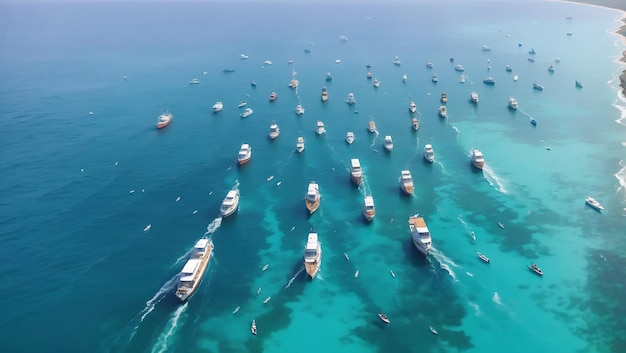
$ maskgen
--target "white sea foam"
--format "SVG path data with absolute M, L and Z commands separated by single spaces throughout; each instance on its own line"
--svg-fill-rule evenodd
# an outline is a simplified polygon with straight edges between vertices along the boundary
M 502 179 L 499 178 L 491 168 L 487 165 L 483 168 L 483 171 L 486 179 L 491 186 L 492 186 L 498 191 L 504 194 L 508 194 L 508 191 L 505 186 Z
M 492 299 L 496 304 L 501 305 L 502 305 L 501 299 L 498 293 L 496 292 L 495 291 L 492 297 Z
M 474 276 L 471 272 L 467 271 L 466 270 L 466 275 L 470 277 L 474 277 Z
M 476 316 L 481 316 L 482 314 L 481 309 L 480 311 L 480 306 L 476 303 L 470 301 L 469 300 L 468 305 L 474 309 L 474 312 Z
M 442 269 L 446 271 L 455 282 L 459 281 L 458 280 L 455 273 L 452 269 L 452 267 L 458 268 L 459 266 L 452 260 L 436 249 L 435 248 L 431 248 L 431 253 Z
M 456 139 L 458 142 L 461 134 L 460 130 L 454 125 L 452 124 L 449 126 L 451 126 L 454 131 L 455 129 L 456 135 Z
M 206 235 L 210 235 L 214 233 L 221 225 L 222 219 L 221 217 L 217 217 L 219 218 L 215 218 L 211 223 L 207 225 L 207 232 L 204 234 Z
M 620 185 L 617 189 L 616 191 L 618 192 L 622 192 L 623 196 L 624 196 L 624 200 L 626 200 L 626 165 L 624 165 L 624 161 L 622 159 L 619 163 L 620 169 L 617 173 L 614 174 Z
M 296 278 L 297 278 L 299 274 L 303 272 L 305 268 L 303 267 L 301 267 L 299 271 L 289 280 L 287 284 L 284 288 L 284 289 L 288 289 Z
M 182 315 L 185 311 L 187 307 L 187 302 L 176 309 L 170 318 L 166 325 L 167 331 L 161 334 L 158 338 L 156 344 L 150 352 L 163 353 L 168 351 L 168 346 L 169 340 L 174 334 L 177 331 L 178 323 Z

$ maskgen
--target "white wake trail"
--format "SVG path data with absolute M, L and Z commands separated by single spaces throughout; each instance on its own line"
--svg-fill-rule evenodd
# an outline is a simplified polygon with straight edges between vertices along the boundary
M 176 309 L 168 321 L 166 325 L 169 327 L 166 332 L 161 334 L 158 339 L 156 344 L 153 348 L 151 352 L 156 353 L 163 353 L 168 351 L 168 345 L 170 337 L 172 337 L 177 330 L 178 323 L 182 315 L 186 310 L 187 306 L 187 302 Z

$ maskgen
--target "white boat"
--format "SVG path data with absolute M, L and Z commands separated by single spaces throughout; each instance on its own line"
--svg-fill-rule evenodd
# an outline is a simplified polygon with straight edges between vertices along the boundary
M 401 62 L 398 57 L 399 56 L 395 56 L 394 60 L 391 62 L 395 65 L 396 65 L 400 66 L 401 64 Z
M 540 84 L 536 82 L 534 82 L 533 85 L 533 89 L 537 90 L 541 90 L 540 91 L 544 89 L 543 85 Z
M 347 253 L 344 252 L 344 256 L 348 262 L 349 260 L 350 262 L 350 259 Z
M 490 76 L 486 78 L 482 81 L 486 84 L 490 85 L 494 85 L 495 83 L 495 79 L 492 77 Z
M 266 271 L 269 267 L 269 264 L 265 264 L 261 269 L 262 271 Z
M 180 273 L 179 283 L 175 294 L 181 302 L 186 302 L 197 290 L 206 272 L 211 256 L 213 248 L 213 244 L 210 239 L 205 237 L 198 240 L 191 252 L 190 256 Z
M 257 328 L 255 320 L 253 318 L 251 325 L 251 332 L 253 335 L 257 335 Z
M 585 200 L 586 204 L 593 208 L 597 210 L 604 210 L 604 207 L 594 198 L 590 196 L 587 196 Z
M 348 39 L 345 35 L 341 35 L 339 38 L 339 41 L 342 42 L 347 42 L 348 40 Z
M 188 83 L 191 84 L 198 84 L 200 83 L 199 79 L 195 78 L 193 79 Z
M 232 215 L 238 208 L 240 194 L 238 189 L 233 189 L 228 192 L 226 196 L 223 200 L 220 208 L 220 212 L 223 218 Z
M 402 170 L 401 173 L 400 182 L 400 186 L 402 190 L 403 191 L 409 195 L 413 193 L 414 187 L 412 176 L 409 170 Z
M 473 103 L 477 103 L 479 102 L 479 98 L 477 93 L 476 92 L 472 92 L 470 96 L 470 98 Z
M 289 84 L 289 87 L 293 89 L 296 89 L 298 87 L 299 83 L 299 81 L 295 78 L 296 74 L 296 73 L 293 69 L 292 72 L 292 78 Z
M 300 153 L 304 150 L 305 146 L 303 137 L 301 136 L 300 135 L 297 139 L 296 150 L 299 154 Z
M 434 160 L 435 156 L 433 148 L 431 144 L 426 144 L 424 148 L 424 157 L 428 162 L 432 163 Z
M 518 75 L 514 75 L 513 78 L 514 82 L 515 82 L 519 79 Z
M 485 160 L 483 155 L 481 151 L 473 148 L 471 152 L 471 161 L 473 166 L 481 170 L 483 169 L 485 164 Z
M 157 128 L 160 129 L 161 129 L 169 125 L 173 119 L 173 115 L 171 113 L 167 112 L 168 113 L 164 113 L 159 116 L 157 122 Z
M 393 278 L 397 277 L 396 276 L 394 272 L 392 271 L 394 270 L 390 270 L 390 274 L 392 277 Z
M 548 69 L 549 72 L 554 72 L 555 70 L 554 66 L 552 65 L 550 65 Z
M 461 72 L 463 72 L 465 70 L 463 66 L 459 64 L 458 63 L 455 67 L 455 70 Z
M 268 296 L 263 302 L 263 304 L 267 304 L 271 299 L 271 296 Z
M 272 123 L 270 126 L 269 133 L 269 138 L 273 140 L 277 138 L 280 134 L 280 129 L 277 123 L 273 122 Z
M 436 74 L 433 74 L 431 78 L 431 79 L 433 83 L 437 83 L 438 82 L 438 78 Z
M 433 68 L 434 66 L 432 62 L 427 62 L 426 65 L 427 68 Z
M 362 168 L 361 168 L 359 159 L 355 158 L 351 160 L 351 166 L 350 171 L 351 179 L 357 186 L 361 184 L 362 178 Z
M 371 119 L 368 123 L 368 131 L 372 133 L 376 132 L 376 126 L 374 121 L 372 120 Z
M 352 144 L 354 142 L 355 138 L 354 133 L 352 131 L 348 131 L 346 135 L 346 141 L 348 144 Z
M 536 274 L 540 276 L 543 276 L 544 273 L 543 272 L 538 266 L 538 265 L 534 263 L 530 265 L 527 265 L 528 268 Z
M 416 105 L 412 100 L 409 104 L 409 110 L 411 113 L 415 113 L 416 111 Z
M 321 121 L 317 121 L 316 128 L 316 134 L 321 135 L 326 133 L 325 127 L 323 122 Z
M 350 105 L 354 104 L 356 102 L 355 97 L 353 93 L 349 93 L 347 99 L 346 98 L 346 103 L 348 103 Z
M 341 60 L 340 59 L 336 59 L 335 62 L 336 64 L 340 64 L 341 62 Z
M 321 265 L 322 257 L 322 251 L 321 244 L 318 239 L 318 234 L 314 232 L 309 233 L 304 253 L 304 263 L 305 269 L 308 275 L 313 279 L 317 274 Z
M 402 79 L 403 82 L 406 82 L 408 78 L 409 77 L 405 74 L 403 74 Z
M 417 118 L 413 117 L 412 120 L 412 126 L 415 131 L 417 131 L 419 128 L 419 122 Z
M 359 271 L 358 269 L 357 271 L 355 271 L 354 277 L 357 278 L 358 278 L 360 272 Z
M 304 114 L 305 110 L 302 105 L 298 104 L 295 109 L 295 111 L 297 115 L 301 115 Z
M 392 151 L 393 148 L 393 146 L 394 148 L 392 139 L 390 135 L 386 135 L 383 142 L 384 148 L 388 151 Z
M 409 217 L 409 226 L 411 233 L 411 238 L 414 245 L 423 255 L 427 256 L 431 248 L 432 243 L 432 239 L 428 228 L 423 218 L 416 215 Z
M 374 217 L 376 213 L 376 211 L 373 198 L 372 196 L 366 196 L 364 197 L 363 206 L 363 214 L 365 218 L 367 221 L 371 221 Z
M 512 97 L 509 98 L 508 107 L 513 110 L 517 110 L 518 108 L 518 103 L 516 99 Z
M 238 104 L 238 108 L 241 108 L 247 105 L 248 104 L 244 101 L 242 101 Z
M 486 256 L 480 252 L 477 252 L 478 257 L 484 262 L 486 263 L 490 263 L 490 259 Z
M 466 80 L 464 75 L 461 75 L 459 79 L 460 84 L 461 83 L 465 83 Z
M 272 65 L 272 61 L 268 60 L 267 60 L 263 62 L 265 63 L 263 64 L 268 65 Z
M 146 232 L 151 229 L 151 224 L 149 224 L 142 230 L 145 232 Z
M 507 64 L 505 69 L 507 72 L 511 72 L 512 71 L 512 67 L 511 66 Z
M 385 323 L 386 324 L 390 324 L 390 321 L 386 314 L 382 313 L 378 313 L 378 315 L 379 319 Z
M 319 188 L 317 183 L 312 180 L 309 184 L 306 196 L 305 197 L 305 203 L 308 210 L 311 215 L 319 208 L 321 200 L 321 196 L 319 192 Z
M 238 162 L 241 166 L 242 165 L 250 161 L 251 157 L 251 146 L 245 143 L 241 145 L 238 155 Z
M 373 85 L 376 89 L 377 88 L 380 86 L 380 81 L 378 79 L 374 79 Z
M 249 59 L 249 56 L 244 54 L 240 54 L 240 59 L 242 60 Z
M 578 88 L 582 88 L 583 86 L 581 82 L 577 80 L 575 82 L 575 86 Z
M 254 113 L 253 109 L 248 107 L 244 111 L 240 116 L 243 118 L 244 118 L 248 117 Z
M 327 72 L 325 78 L 326 81 L 330 81 L 332 80 L 332 76 L 330 72 Z
M 438 331 L 432 326 L 429 326 L 429 329 L 432 334 L 437 335 L 438 335 Z
M 491 48 L 489 46 L 485 45 L 482 47 L 482 51 L 491 51 Z
M 328 96 L 327 88 L 323 86 L 321 94 L 321 99 L 323 102 L 327 101 L 329 97 Z
M 240 309 L 240 306 L 237 306 L 233 311 L 232 313 L 233 315 L 237 313 Z
M 213 112 L 218 112 L 222 110 L 223 108 L 223 103 L 219 101 L 217 101 L 213 106 L 212 108 Z
M 443 106 L 440 106 L 438 111 L 440 116 L 440 117 L 445 118 L 447 117 L 447 110 L 446 106 L 442 105 Z

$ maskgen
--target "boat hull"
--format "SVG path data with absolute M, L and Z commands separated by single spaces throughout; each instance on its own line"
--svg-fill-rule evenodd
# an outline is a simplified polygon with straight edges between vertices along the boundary
M 476 168 L 480 170 L 483 170 L 484 166 L 484 162 L 480 163 L 481 162 L 472 161 L 472 165 Z
M 251 157 L 246 157 L 248 158 L 240 159 L 238 161 L 239 165 L 242 165 L 248 163 L 251 159 Z
M 421 254 L 425 257 L 428 256 L 430 248 L 426 247 L 424 247 L 414 238 L 412 238 L 413 245 L 415 246 L 415 247 L 419 252 Z
M 309 214 L 314 214 L 312 213 L 316 212 L 320 205 L 320 201 L 318 198 L 316 201 L 312 202 L 306 201 L 306 206 L 309 212 Z
M 238 202 L 237 204 L 232 206 L 225 210 L 220 210 L 222 217 L 227 217 L 233 214 L 237 211 L 238 207 Z
M 414 187 L 412 186 L 405 185 L 401 185 L 401 190 L 408 195 L 411 195 L 413 192 Z
M 198 280 L 194 282 L 194 284 L 189 290 L 182 292 L 177 291 L 176 294 L 177 298 L 183 303 L 189 300 L 195 293 L 201 284 L 204 277 L 210 261 L 211 259 L 213 249 L 213 245 L 210 245 L 210 247 L 207 251 L 206 259 L 201 262 L 201 266 L 198 272 Z
M 365 219 L 369 222 L 371 222 L 375 216 L 375 214 L 377 213 L 373 212 L 364 211 L 363 214 Z

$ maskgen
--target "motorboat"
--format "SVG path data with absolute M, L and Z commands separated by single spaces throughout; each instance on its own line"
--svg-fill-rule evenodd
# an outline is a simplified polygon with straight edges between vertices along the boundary
M 226 196 L 223 200 L 220 208 L 220 212 L 223 217 L 227 217 L 233 214 L 238 208 L 240 194 L 238 189 L 233 189 L 228 192 Z
M 575 86 L 578 88 L 582 88 L 583 86 L 581 82 L 577 80 L 575 82 Z
M 477 93 L 476 92 L 472 92 L 470 96 L 470 98 L 473 103 L 477 103 L 479 102 L 479 98 Z
M 438 335 L 438 331 L 432 326 L 429 326 L 429 329 L 432 334 L 437 335 Z
M 367 63 L 365 67 L 369 69 L 370 68 L 373 66 L 369 63 L 368 64 Z
M 380 320 L 386 324 L 390 324 L 390 321 L 386 314 L 382 313 L 378 313 L 378 316 Z
M 464 75 L 461 75 L 459 79 L 460 84 L 461 83 L 465 83 L 466 79 Z
M 431 144 L 426 144 L 424 148 L 424 157 L 427 161 L 431 163 L 433 162 L 435 157 L 434 150 Z
M 253 335 L 257 335 L 257 328 L 255 320 L 253 318 L 251 325 L 251 332 Z
M 555 67 L 552 65 L 550 65 L 548 69 L 548 71 L 552 73 L 553 72 L 555 71 Z
M 485 160 L 483 155 L 481 151 L 477 149 L 472 149 L 471 154 L 471 161 L 472 165 L 478 169 L 482 170 L 483 169 L 485 164 Z
M 227 69 L 223 69 L 223 73 L 230 73 L 235 72 L 235 69 L 231 68 L 225 68 Z
M 253 109 L 248 107 L 244 111 L 240 116 L 243 118 L 244 118 L 248 117 L 254 113 Z
M 408 222 L 411 233 L 411 238 L 413 243 L 417 250 L 425 256 L 428 255 L 432 245 L 432 240 L 431 235 L 427 226 L 423 218 L 416 214 L 410 217 Z
M 203 237 L 197 241 L 191 252 L 189 258 L 180 273 L 178 284 L 175 295 L 181 302 L 185 302 L 195 293 L 202 281 L 211 258 L 213 247 L 212 241 L 208 237 Z
M 272 122 L 271 126 L 270 124 L 269 134 L 269 138 L 273 140 L 277 138 L 280 134 L 280 129 L 277 123 L 276 122 Z
M 511 66 L 507 64 L 505 70 L 508 72 L 512 72 L 512 68 Z
M 244 60 L 249 59 L 249 56 L 244 54 L 240 54 L 240 60 Z
M 306 242 L 304 253 L 304 263 L 305 269 L 308 275 L 313 279 L 318 273 L 321 265 L 322 257 L 322 251 L 321 244 L 318 239 L 318 235 L 315 231 L 308 234 L 307 244 Z
M 327 88 L 323 86 L 321 94 L 321 99 L 323 102 L 327 101 L 329 97 L 328 96 Z
M 414 187 L 412 176 L 409 170 L 402 170 L 401 173 L 400 182 L 400 186 L 402 190 L 403 191 L 409 195 L 413 193 Z
M 223 108 L 223 103 L 221 101 L 217 101 L 213 106 L 212 108 L 213 112 L 220 112 Z
M 477 252 L 477 254 L 480 259 L 481 260 L 486 263 L 490 263 L 490 259 L 486 256 L 480 252 Z
M 312 180 L 309 184 L 306 196 L 305 197 L 305 203 L 308 210 L 311 215 L 318 209 L 320 205 L 321 197 L 319 192 L 319 188 L 317 183 Z
M 394 148 L 392 139 L 390 135 L 386 135 L 384 138 L 384 143 L 383 141 L 384 148 L 388 151 L 392 151 L 393 148 L 393 146 Z
M 188 83 L 191 84 L 198 84 L 200 83 L 199 79 L 195 78 L 193 79 Z
M 323 122 L 321 121 L 317 121 L 316 128 L 316 134 L 321 135 L 326 133 L 325 127 Z
M 441 94 L 441 99 L 440 97 L 441 102 L 445 104 L 448 100 L 447 96 L 447 92 L 445 91 L 444 90 Z
M 252 80 L 251 82 L 251 86 L 254 87 L 258 86 L 257 85 L 257 84 L 256 80 Z
M 419 128 L 419 123 L 417 118 L 413 117 L 412 120 L 412 126 L 415 131 L 417 131 Z
M 447 117 L 447 110 L 446 106 L 442 105 L 443 106 L 440 106 L 438 110 L 439 112 L 440 117 L 445 118 Z
M 275 92 L 271 92 L 271 94 L 269 96 L 269 100 L 271 101 L 275 101 L 277 98 L 277 93 Z
M 348 40 L 348 39 L 345 35 L 341 35 L 339 38 L 339 41 L 342 42 L 347 42 Z
M 519 79 L 518 75 L 514 75 L 513 77 L 513 81 L 515 82 Z
M 348 144 L 352 144 L 354 142 L 355 138 L 354 132 L 350 131 L 346 133 L 346 141 Z
M 412 100 L 409 104 L 409 110 L 411 113 L 415 113 L 416 111 L 416 105 Z
M 394 60 L 391 62 L 395 65 L 399 66 L 401 65 L 401 61 L 399 60 L 398 56 L 395 56 Z
M 271 296 L 268 296 L 263 302 L 263 304 L 267 304 L 271 299 Z
M 296 151 L 299 153 L 303 152 L 303 151 L 305 147 L 304 140 L 302 136 L 300 136 L 297 138 Z
M 403 74 L 402 79 L 403 82 L 406 82 L 408 78 L 409 77 L 405 74 Z
M 571 31 L 569 31 L 565 34 L 568 36 L 572 36 L 573 34 L 573 32 Z
M 361 184 L 362 178 L 362 168 L 361 168 L 359 159 L 355 158 L 351 159 L 351 166 L 350 171 L 351 179 L 357 186 Z
M 485 45 L 482 47 L 482 51 L 491 51 L 491 48 L 489 46 Z
M 326 81 L 330 81 L 332 80 L 332 76 L 330 72 L 327 72 L 325 78 Z
M 516 99 L 512 97 L 510 97 L 508 103 L 508 107 L 513 110 L 517 110 L 518 108 L 518 103 Z
M 558 57 L 556 57 L 554 61 L 556 63 L 560 63 L 561 61 L 562 60 Z
M 375 216 L 376 213 L 374 201 L 372 196 L 366 196 L 364 197 L 363 206 L 363 214 L 365 218 L 368 222 L 372 220 Z
M 375 133 L 376 131 L 376 126 L 374 121 L 372 120 L 371 119 L 368 123 L 368 131 L 372 133 Z
M 530 265 L 527 265 L 528 268 L 536 274 L 540 276 L 543 276 L 544 273 L 543 272 L 538 266 L 536 263 L 534 263 Z
M 502 222 L 498 222 L 498 226 L 502 229 L 506 228 L 505 227 L 503 223 Z
M 374 79 L 373 85 L 376 89 L 377 88 L 380 86 L 380 81 L 378 79 Z
M 173 119 L 173 115 L 171 113 L 167 112 L 162 114 L 158 117 L 157 124 L 157 128 L 160 129 L 161 129 L 169 125 Z
M 304 114 L 305 110 L 301 104 L 298 104 L 295 109 L 295 111 L 297 115 L 301 115 Z
M 431 78 L 431 79 L 433 83 L 437 83 L 438 82 L 438 78 L 436 74 L 433 74 Z
M 295 78 L 296 74 L 296 73 L 293 69 L 292 71 L 292 78 L 289 85 L 290 88 L 295 89 L 298 87 L 299 83 L 299 81 Z
M 536 50 L 535 52 L 534 48 L 530 48 L 532 49 L 527 52 L 531 55 L 535 55 L 536 54 Z
M 541 90 L 540 91 L 544 89 L 543 85 L 540 84 L 536 82 L 534 82 L 533 85 L 533 89 L 537 90 Z
M 537 122 L 535 118 L 531 118 L 530 121 L 531 125 L 536 126 L 537 124 Z
M 346 101 L 347 104 L 352 105 L 356 102 L 355 99 L 355 97 L 353 93 L 349 93 L 347 98 Z
M 242 100 L 238 105 L 238 108 L 241 108 L 246 106 L 247 104 L 246 102 Z
M 432 62 L 427 62 L 426 65 L 427 68 L 433 68 L 434 66 Z
M 238 155 L 238 161 L 239 165 L 242 165 L 250 161 L 252 152 L 251 150 L 251 146 L 245 143 L 241 145 Z
M 335 64 L 340 64 L 342 62 L 341 59 L 336 59 L 335 62 Z
M 585 199 L 586 204 L 595 209 L 600 211 L 605 209 L 604 208 L 595 198 L 594 198 L 590 196 L 587 196 Z
M 458 63 L 455 67 L 455 71 L 462 72 L 465 70 L 463 66 L 459 64 Z
M 268 65 L 272 65 L 272 61 L 268 60 L 267 60 L 263 62 L 265 63 L 263 64 Z
M 493 85 L 495 84 L 495 80 L 494 78 L 490 76 L 490 77 L 485 78 L 483 81 L 484 83 L 489 85 Z
M 368 72 L 366 76 L 366 77 L 368 80 L 373 78 L 373 74 L 370 72 Z

